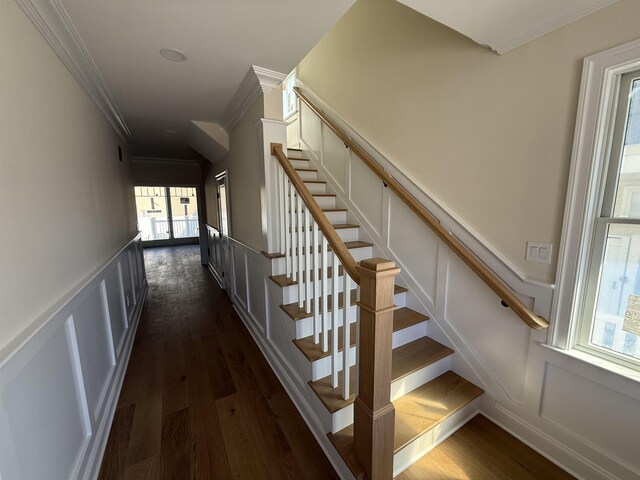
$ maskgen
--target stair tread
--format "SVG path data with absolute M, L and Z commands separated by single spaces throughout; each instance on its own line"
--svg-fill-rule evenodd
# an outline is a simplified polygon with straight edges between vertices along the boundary
M 392 380 L 395 381 L 413 373 L 445 357 L 454 353 L 454 350 L 436 341 L 429 337 L 421 337 L 392 351 Z
M 394 439 L 394 453 L 396 453 L 416 439 L 431 430 L 447 418 L 471 402 L 483 393 L 482 389 L 452 371 L 448 371 L 431 381 L 407 394 L 393 402 L 395 410 Z M 353 432 L 353 424 L 333 434 L 327 434 L 342 456 L 352 456 Z M 357 473 L 362 467 L 355 464 L 356 471 L 352 473 L 358 477 Z M 349 464 L 355 463 L 352 458 Z
M 394 311 L 393 326 L 393 331 L 396 332 L 415 324 L 426 321 L 429 317 L 406 307 L 402 307 Z M 319 344 L 315 344 L 313 340 L 313 335 L 299 339 L 293 340 L 294 343 L 311 363 L 312 362 L 330 356 L 330 352 L 323 352 L 322 347 L 322 340 L 323 336 L 321 331 Z M 356 337 L 356 324 L 352 322 L 350 330 L 350 345 L 355 347 Z M 339 351 L 343 351 L 343 327 L 339 327 L 338 341 L 339 347 Z M 330 329 L 328 337 L 329 344 L 331 344 L 332 338 L 332 332 Z
M 432 364 L 454 352 L 453 350 L 428 337 L 423 337 L 397 348 L 392 351 L 392 371 L 391 378 L 392 382 L 399 380 L 420 369 Z M 339 384 L 337 388 L 333 388 L 331 382 L 331 376 L 325 377 L 309 384 L 328 410 L 333 413 L 351 404 L 355 399 L 353 392 L 347 401 L 342 397 L 343 374 L 339 372 Z M 355 367 L 351 367 L 350 382 L 351 382 L 350 391 L 354 392 Z
M 326 184 L 326 181 L 318 180 L 303 180 L 303 183 L 321 183 Z
M 295 168 L 296 171 L 304 171 L 313 172 L 317 172 L 317 169 L 305 168 Z
M 458 478 L 503 480 L 526 479 L 577 480 L 571 475 L 479 413 L 460 429 L 396 477 L 397 480 L 405 480 L 447 478 L 454 476 Z
M 280 307 L 292 320 L 296 321 L 311 317 L 314 315 L 314 302 L 312 298 L 311 305 L 311 312 L 307 313 L 304 306 L 300 308 L 297 301 L 290 304 L 280 305 Z M 352 289 L 350 296 L 350 305 L 354 305 L 356 302 L 356 289 Z M 405 292 L 406 288 L 396 285 L 394 287 L 394 295 Z M 327 299 L 328 311 L 332 311 L 332 295 L 330 294 Z M 339 309 L 343 307 L 343 293 L 340 292 L 338 298 Z M 273 281 L 277 281 L 275 279 L 270 277 Z M 283 285 L 287 287 L 291 285 Z

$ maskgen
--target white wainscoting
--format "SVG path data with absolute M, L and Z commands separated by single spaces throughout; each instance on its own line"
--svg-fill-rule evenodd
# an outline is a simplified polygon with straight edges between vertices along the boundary
M 138 234 L 88 281 L 18 348 L 0 360 L 0 479 L 5 480 L 34 480 L 93 479 L 97 478 L 147 288 L 141 240 Z
M 401 281 L 409 287 L 417 304 L 407 306 L 430 314 L 429 336 L 456 349 L 453 370 L 483 386 L 486 392 L 482 400 L 482 412 L 576 476 L 587 479 L 640 479 L 640 458 L 637 447 L 637 437 L 640 427 L 640 382 L 626 379 L 544 347 L 548 331 L 531 331 L 511 310 L 501 307 L 499 298 L 408 209 L 318 118 L 309 108 L 302 104 L 299 114 L 301 147 L 338 197 L 338 203 L 348 208 L 351 216 L 346 221 L 360 224 L 368 239 L 375 244 L 379 254 L 395 260 L 402 270 Z M 325 104 L 305 88 L 306 93 L 395 177 L 445 225 L 482 259 L 539 314 L 549 320 L 554 286 L 527 280 L 470 230 L 457 221 L 453 213 L 438 205 L 361 138 Z
M 229 272 L 233 279 L 231 297 L 236 311 L 249 331 L 273 370 L 341 478 L 348 479 L 353 478 L 348 468 L 327 438 L 326 432 L 330 430 L 330 416 L 322 417 L 326 409 L 307 384 L 307 380 L 311 377 L 311 366 L 292 342 L 295 337 L 295 323 L 283 313 L 279 306 L 282 302 L 282 289 L 267 278 L 272 274 L 272 260 L 234 239 L 230 239 L 230 252 L 232 259 L 233 271 Z M 216 270 L 217 266 L 213 259 L 208 265 L 215 277 L 220 279 L 220 272 Z M 216 229 L 208 225 L 211 232 L 209 239 L 215 238 Z M 210 245 L 210 252 L 214 251 Z

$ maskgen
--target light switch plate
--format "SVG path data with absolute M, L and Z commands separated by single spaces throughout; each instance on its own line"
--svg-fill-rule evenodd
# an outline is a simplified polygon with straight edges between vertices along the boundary
M 537 242 L 531 242 L 527 242 L 526 256 L 526 260 L 532 262 L 550 264 L 551 262 L 552 248 L 552 244 L 543 243 Z

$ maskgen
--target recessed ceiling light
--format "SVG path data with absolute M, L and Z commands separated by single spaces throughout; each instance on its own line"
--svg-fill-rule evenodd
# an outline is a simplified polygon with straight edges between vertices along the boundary
M 171 134 L 178 134 L 178 131 L 173 129 L 168 129 L 164 131 L 166 132 L 164 133 Z
M 159 52 L 163 57 L 169 60 L 176 62 L 183 62 L 187 60 L 187 57 L 185 53 L 179 50 L 170 48 L 162 48 Z

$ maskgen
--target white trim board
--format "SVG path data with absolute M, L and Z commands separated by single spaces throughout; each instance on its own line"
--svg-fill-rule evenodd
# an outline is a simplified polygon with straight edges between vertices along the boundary
M 117 134 L 126 142 L 131 141 L 132 135 L 123 116 L 119 111 L 116 105 L 112 94 L 103 77 L 67 13 L 60 0 L 15 0 L 36 28 L 84 90 L 96 106 L 104 115 Z

